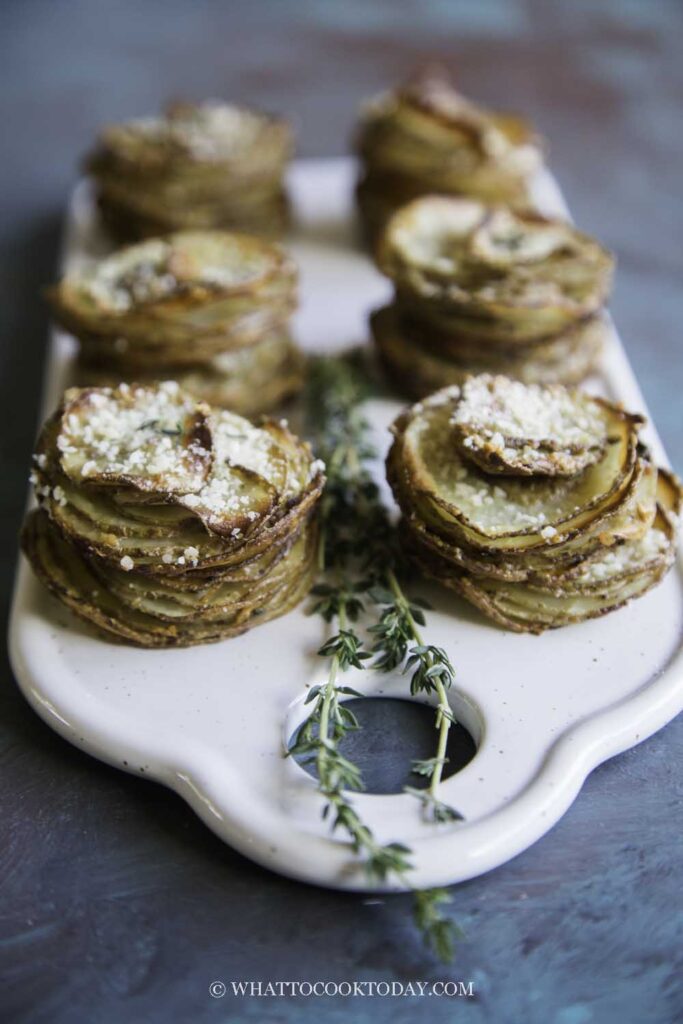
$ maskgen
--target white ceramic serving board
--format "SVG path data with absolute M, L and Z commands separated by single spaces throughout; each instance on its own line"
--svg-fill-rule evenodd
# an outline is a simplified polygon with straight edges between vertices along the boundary
M 315 653 L 325 636 L 323 623 L 300 609 L 239 638 L 184 650 L 146 651 L 107 642 L 69 614 L 39 586 L 22 560 L 18 573 L 11 626 L 11 658 L 21 688 L 37 712 L 66 739 L 104 761 L 173 787 L 217 835 L 243 854 L 276 871 L 309 882 L 337 888 L 366 889 L 366 882 L 342 836 L 330 836 L 314 780 L 283 754 L 284 744 L 306 714 L 303 702 L 310 685 L 320 682 L 324 664 Z M 481 874 L 521 852 L 543 835 L 569 807 L 589 772 L 603 760 L 638 743 L 668 722 L 683 707 L 683 583 L 678 566 L 653 593 L 608 617 L 535 637 L 505 633 L 463 602 L 441 591 L 425 590 L 437 610 L 428 615 L 427 641 L 446 647 L 458 671 L 452 706 L 479 746 L 473 761 L 442 785 L 442 798 L 464 815 L 464 822 L 437 826 L 422 822 L 417 800 L 408 795 L 359 795 L 352 798 L 381 841 L 400 840 L 413 847 L 415 868 L 409 881 L 417 887 L 453 883 Z M 290 245 L 302 269 L 302 305 L 296 321 L 299 342 L 309 351 L 337 351 L 365 341 L 367 313 L 387 297 L 390 288 L 354 244 L 351 161 L 339 160 L 296 163 L 290 178 L 299 228 Z M 87 185 L 78 186 L 69 209 L 64 262 L 68 267 L 103 247 Z M 642 397 L 615 333 L 595 387 L 634 410 L 645 411 Z M 50 411 L 68 378 L 73 354 L 72 339 L 55 332 L 46 373 L 45 412 Z M 366 672 L 348 681 L 368 695 L 407 698 L 407 678 Z M 369 410 L 382 451 L 388 444 L 387 426 L 400 404 L 377 400 Z M 545 175 L 537 181 L 537 200 L 547 212 L 567 213 L 555 182 Z M 660 460 L 665 456 L 651 429 L 648 438 Z

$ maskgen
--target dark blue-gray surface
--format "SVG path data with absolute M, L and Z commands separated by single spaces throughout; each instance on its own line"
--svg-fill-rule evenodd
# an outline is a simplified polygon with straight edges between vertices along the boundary
M 214 840 L 174 795 L 101 766 L 64 744 L 36 719 L 18 696 L 6 663 L 0 695 L 1 828 L 0 1020 L 57 1024 L 138 1022 L 415 1020 L 541 1024 L 669 1024 L 683 1016 L 681 981 L 681 721 L 595 772 L 571 811 L 545 839 L 506 867 L 454 890 L 456 914 L 468 933 L 455 967 L 444 971 L 423 953 L 411 927 L 409 899 L 400 897 L 379 904 L 300 886 L 261 871 Z M 52 277 L 60 212 L 74 173 L 74 162 L 102 120 L 153 110 L 169 95 L 238 97 L 294 115 L 304 155 L 343 153 L 358 101 L 429 55 L 445 55 L 473 96 L 530 112 L 550 141 L 552 162 L 579 221 L 616 250 L 620 266 L 613 308 L 626 344 L 675 465 L 683 467 L 680 340 L 683 215 L 682 197 L 683 8 L 676 0 L 419 2 L 268 0 L 249 3 L 5 0 L 0 7 L 3 149 L 0 165 L 0 323 L 2 330 L 2 600 L 7 609 L 47 324 L 38 289 Z M 442 977 L 474 981 L 474 1000 L 422 999 L 210 999 L 208 985 L 216 979 L 426 979 Z

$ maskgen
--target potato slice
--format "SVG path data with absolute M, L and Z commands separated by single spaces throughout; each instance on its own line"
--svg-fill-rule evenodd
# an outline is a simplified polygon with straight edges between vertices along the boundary
M 657 494 L 661 489 L 661 472 L 658 486 L 658 470 L 650 463 L 643 460 L 639 464 L 629 493 L 614 509 L 598 519 L 582 533 L 572 536 L 569 540 L 530 551 L 523 549 L 518 552 L 507 550 L 500 552 L 484 551 L 442 535 L 428 526 L 401 501 L 404 512 L 401 528 L 405 546 L 427 558 L 436 556 L 456 574 L 464 570 L 475 575 L 510 581 L 540 580 L 560 567 L 569 569 L 626 541 L 641 539 L 652 526 L 657 510 Z M 396 492 L 395 481 L 390 475 L 390 481 Z
M 286 331 L 281 329 L 266 334 L 262 341 L 248 347 L 219 354 L 207 361 L 175 367 L 174 376 L 182 388 L 198 400 L 213 406 L 226 408 L 245 416 L 255 416 L 278 407 L 289 398 L 300 391 L 304 382 L 305 358 Z M 123 360 L 112 365 L 92 363 L 86 358 L 80 360 L 77 368 L 79 384 L 98 386 L 114 386 L 120 379 L 134 376 L 136 383 L 147 384 L 157 382 L 170 371 L 163 371 L 157 363 L 141 369 L 132 369 Z
M 575 389 L 570 390 L 561 386 L 544 386 L 523 384 L 502 376 L 479 375 L 466 381 L 451 420 L 456 445 L 461 455 L 489 473 L 523 476 L 574 476 L 600 459 L 607 445 L 611 418 L 616 410 L 607 403 Z
M 123 333 L 134 319 L 155 316 L 175 317 L 193 311 L 210 310 L 212 323 L 218 320 L 217 312 L 232 313 L 232 308 L 226 305 L 229 300 L 243 300 L 258 293 L 276 279 L 292 286 L 296 277 L 294 264 L 279 246 L 244 235 L 218 231 L 187 231 L 125 247 L 67 276 L 51 294 L 57 312 L 63 311 L 67 318 L 97 327 L 111 318 L 113 328 Z
M 556 334 L 581 318 L 594 314 L 603 306 L 611 284 L 613 258 L 597 241 L 563 221 L 484 205 L 464 198 L 425 196 L 406 205 L 391 218 L 378 247 L 378 267 L 395 282 L 400 307 L 439 328 L 477 337 L 525 342 Z
M 372 238 L 378 236 L 391 213 L 416 197 L 429 194 L 457 194 L 480 198 L 484 201 L 528 205 L 530 201 L 529 181 L 543 160 L 543 146 L 530 125 L 521 118 L 482 109 L 460 95 L 442 70 L 430 66 L 399 88 L 374 99 L 364 105 L 355 145 L 362 162 L 362 175 L 356 192 L 367 232 Z
M 187 173 L 206 167 L 216 167 L 224 177 L 228 169 L 257 174 L 273 168 L 279 169 L 291 150 L 291 132 L 283 120 L 229 104 L 208 101 L 200 104 L 176 103 L 169 106 L 165 116 L 140 118 L 105 128 L 99 140 L 99 149 L 89 158 L 90 169 L 96 173 L 114 164 L 120 171 L 155 177 L 162 171 L 171 168 L 178 174 L 181 169 Z
M 175 382 L 165 382 L 156 387 L 142 387 L 123 384 L 116 388 L 94 389 L 72 389 L 66 393 L 64 405 L 59 416 L 59 430 L 56 440 L 61 466 L 67 477 L 77 483 L 124 485 L 149 493 L 171 495 L 198 492 L 208 477 L 212 461 L 212 441 L 208 421 L 208 407 L 201 407 L 181 391 Z
M 286 488 L 288 467 L 286 454 L 270 435 L 236 414 L 225 411 L 212 416 L 212 432 L 214 439 L 214 463 L 211 473 L 199 491 L 179 497 L 179 503 L 201 519 L 212 532 L 238 539 L 245 537 L 259 527 L 276 506 Z
M 140 595 L 137 588 L 128 588 L 112 585 L 112 579 L 80 551 L 68 544 L 53 527 L 44 511 L 38 510 L 28 515 L 22 534 L 22 547 L 38 577 L 50 592 L 76 615 L 112 639 L 142 647 L 181 647 L 216 641 L 241 634 L 254 625 L 284 614 L 301 601 L 310 588 L 316 571 L 315 556 L 317 532 L 314 525 L 303 532 L 298 542 L 291 547 L 287 571 L 267 595 L 259 590 L 254 601 L 232 602 L 216 609 L 214 614 L 184 614 L 176 599 Z
M 492 268 L 504 270 L 546 262 L 554 258 L 558 259 L 580 251 L 576 233 L 568 222 L 547 220 L 539 215 L 524 214 L 505 208 L 495 208 L 472 233 L 467 248 L 470 257 Z
M 455 336 L 449 336 L 447 346 L 435 333 L 414 323 L 403 323 L 394 304 L 377 311 L 371 317 L 372 334 L 382 365 L 395 387 L 407 397 L 414 400 L 423 398 L 446 386 L 454 384 L 462 385 L 470 374 L 487 373 L 503 374 L 530 384 L 578 383 L 592 371 L 602 351 L 607 331 L 605 321 L 598 315 L 587 318 L 553 338 L 547 339 L 530 346 L 517 346 L 510 351 L 477 342 L 474 346 Z
M 541 633 L 546 630 L 604 615 L 643 595 L 660 581 L 673 563 L 675 551 L 675 535 L 666 521 L 661 517 L 656 525 L 642 540 L 629 542 L 614 551 L 607 551 L 571 575 L 558 574 L 544 585 L 516 584 L 465 576 L 456 583 L 457 590 L 506 628 L 519 632 Z
M 643 420 L 605 401 L 563 390 L 532 389 L 498 378 L 484 376 L 437 393 L 404 413 L 393 426 L 394 440 L 387 461 L 387 478 L 402 513 L 399 538 L 408 557 L 428 576 L 453 589 L 508 629 L 535 633 L 608 613 L 655 586 L 673 563 L 683 499 L 683 488 L 672 472 L 657 469 L 637 435 Z M 454 432 L 460 431 L 459 445 L 469 455 L 466 437 L 488 442 L 494 427 L 510 444 L 509 462 L 523 455 L 525 475 L 499 475 L 465 459 L 453 440 Z M 534 456 L 582 456 L 596 446 L 599 455 L 573 476 L 551 476 L 543 471 Z
M 177 388 L 159 387 L 73 390 L 42 431 L 34 462 L 33 479 L 40 508 L 28 516 L 22 536 L 23 548 L 39 578 L 66 606 L 110 636 L 147 647 L 187 645 L 237 635 L 252 625 L 283 613 L 305 596 L 315 572 L 318 527 L 316 509 L 324 483 L 323 469 L 306 445 L 289 432 L 284 421 L 257 427 L 235 414 L 199 406 Z M 196 490 L 178 489 L 165 460 L 160 474 L 159 463 L 169 448 L 148 438 L 152 424 L 138 421 L 152 409 L 156 426 L 165 422 L 168 405 L 176 416 L 180 407 L 189 420 L 200 410 L 209 440 L 209 471 L 194 482 Z M 173 469 L 180 478 L 183 450 L 174 454 Z M 93 449 L 97 463 L 96 472 L 86 466 Z M 117 424 L 115 452 L 110 438 Z
M 96 183 L 99 205 L 107 225 L 116 237 L 137 238 L 166 234 L 175 230 L 226 227 L 269 236 L 281 234 L 287 223 L 288 208 L 283 182 L 285 166 L 292 153 L 292 132 L 286 121 L 251 110 L 221 103 L 209 102 L 199 104 L 175 103 L 162 116 L 142 118 L 107 127 L 101 134 L 93 153 L 86 159 L 86 168 Z
M 486 474 L 461 457 L 452 441 L 452 418 L 460 398 L 460 388 L 447 388 L 415 406 L 394 424 L 395 442 L 389 457 L 400 465 L 410 500 L 418 517 L 438 531 L 473 547 L 491 551 L 518 551 L 560 543 L 585 530 L 618 503 L 627 492 L 637 465 L 637 433 L 642 421 L 614 408 L 610 437 L 614 440 L 607 445 L 601 458 L 575 478 L 516 478 Z
M 320 464 L 314 461 L 310 449 L 289 432 L 284 423 L 267 423 L 258 428 L 234 413 L 207 410 L 211 447 L 211 469 L 195 491 L 154 490 L 145 475 L 145 466 L 155 467 L 158 456 L 153 447 L 140 447 L 141 458 L 134 461 L 139 477 L 131 481 L 123 474 L 67 474 L 62 464 L 63 454 L 57 446 L 62 415 L 58 413 L 43 429 L 35 459 L 34 480 L 38 500 L 62 535 L 87 554 L 115 567 L 164 576 L 183 574 L 188 567 L 210 575 L 247 563 L 269 550 L 276 552 L 309 515 L 320 495 L 324 480 Z M 111 396 L 108 388 L 96 393 L 91 388 L 87 393 Z M 93 410 L 84 409 L 85 423 Z

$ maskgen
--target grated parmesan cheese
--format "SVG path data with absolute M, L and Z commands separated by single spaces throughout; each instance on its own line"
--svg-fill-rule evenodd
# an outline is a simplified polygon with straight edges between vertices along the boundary
M 212 232 L 184 232 L 162 239 L 151 239 L 125 248 L 92 264 L 66 281 L 87 304 L 93 303 L 99 310 L 118 316 L 126 316 L 147 305 L 173 298 L 192 295 L 192 304 L 215 303 L 217 293 L 228 293 L 265 277 L 279 258 L 279 252 L 266 244 L 226 233 Z M 118 351 L 126 351 L 130 344 L 124 336 L 117 339 L 115 346 Z
M 644 565 L 663 556 L 669 548 L 669 541 L 665 533 L 657 528 L 652 528 L 641 539 L 613 547 L 588 560 L 577 578 L 578 583 L 590 585 L 603 582 L 613 577 L 642 569 Z
M 605 448 L 607 437 L 607 411 L 598 401 L 586 394 L 557 385 L 529 385 L 500 376 L 480 375 L 467 381 L 451 419 L 461 451 L 487 472 L 529 475 L 575 475 L 600 458 Z
M 87 389 L 76 393 L 66 408 L 57 440 L 62 466 L 66 474 L 75 481 L 108 478 L 124 478 L 145 484 L 146 488 L 171 492 L 195 491 L 201 486 L 207 472 L 211 453 L 195 437 L 195 428 L 200 418 L 194 400 L 181 394 L 176 382 L 166 382 L 154 387 Z
M 526 384 L 500 376 L 480 375 L 467 381 L 462 389 L 462 397 L 452 417 L 452 423 L 477 432 L 468 436 L 469 443 L 474 445 L 476 434 L 484 437 L 495 447 L 503 449 L 506 442 L 531 448 L 538 445 L 551 448 L 580 449 L 602 445 L 606 438 L 606 427 L 604 414 L 599 404 L 589 395 L 557 385 Z
M 143 144 L 161 150 L 167 150 L 169 155 L 180 156 L 184 154 L 197 161 L 228 161 L 248 156 L 253 147 L 272 132 L 272 119 L 247 109 L 215 101 L 208 101 L 199 105 L 182 105 L 173 109 L 168 117 L 147 117 L 135 119 L 109 130 L 108 137 L 114 140 L 118 137 L 137 139 Z

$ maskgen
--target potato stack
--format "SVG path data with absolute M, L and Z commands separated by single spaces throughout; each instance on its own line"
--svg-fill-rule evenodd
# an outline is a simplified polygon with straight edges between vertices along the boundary
M 233 636 L 289 610 L 306 595 L 315 573 L 316 507 L 324 485 L 323 467 L 281 421 L 257 428 L 237 415 L 198 403 L 171 381 L 152 387 L 85 388 L 67 390 L 62 407 L 45 424 L 34 458 L 33 480 L 39 507 L 27 516 L 21 545 L 41 581 L 71 610 L 113 638 L 144 647 L 186 646 Z
M 270 237 L 280 237 L 288 222 L 288 206 L 282 177 L 293 150 L 292 130 L 284 120 L 216 101 L 198 104 L 178 103 L 171 105 L 163 116 L 142 118 L 104 128 L 93 151 L 86 159 L 85 168 L 94 180 L 98 202 L 107 227 L 119 240 L 130 241 L 184 229 L 227 228 Z
M 528 123 L 518 117 L 490 112 L 477 107 L 457 93 L 442 68 L 428 68 L 397 90 L 380 96 L 367 104 L 362 112 L 356 145 L 361 164 L 361 175 L 357 187 L 357 197 L 365 231 L 370 243 L 377 239 L 390 215 L 397 209 L 415 198 L 429 194 L 470 196 L 488 203 L 530 206 L 530 181 L 543 160 L 542 146 Z
M 383 365 L 395 385 L 410 398 L 420 398 L 445 385 L 461 384 L 469 373 L 499 373 L 530 383 L 578 383 L 596 366 L 608 328 L 603 308 L 611 286 L 614 258 L 596 241 L 564 221 L 463 199 L 426 197 L 410 203 L 391 218 L 378 247 L 378 266 L 395 283 L 395 301 L 371 316 L 372 333 Z
M 293 262 L 278 245 L 244 235 L 209 231 L 180 233 L 127 247 L 68 275 L 48 293 L 57 322 L 77 338 L 80 346 L 79 379 L 80 384 L 113 385 L 121 381 L 145 383 L 174 378 L 197 398 L 249 416 L 270 410 L 302 387 L 303 358 L 290 337 L 288 320 L 296 304 L 297 271 Z
M 502 377 L 482 375 L 440 391 L 408 410 L 393 425 L 394 440 L 387 462 L 388 478 L 402 513 L 400 532 L 405 551 L 425 575 L 458 592 L 499 624 L 513 631 L 534 633 L 606 614 L 658 584 L 673 562 L 682 497 L 681 486 L 670 472 L 656 467 L 637 437 L 643 420 L 604 400 L 561 386 L 528 385 Z

